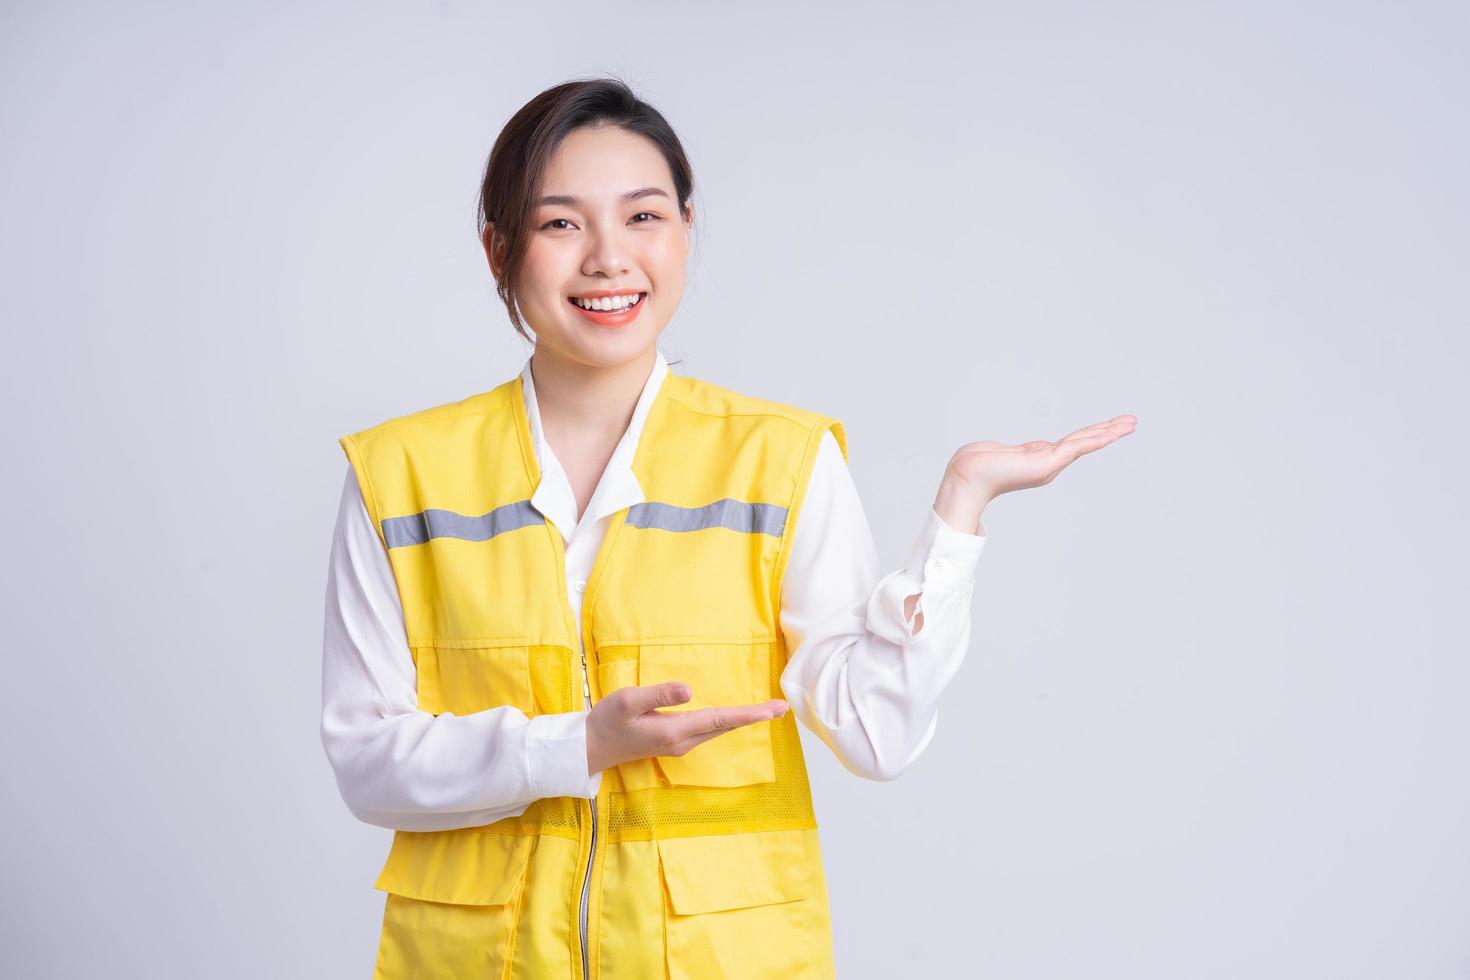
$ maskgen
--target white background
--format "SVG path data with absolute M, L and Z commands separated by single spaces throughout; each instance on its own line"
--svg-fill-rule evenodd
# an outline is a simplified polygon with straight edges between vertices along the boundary
M 1470 978 L 1470 790 L 1467 786 L 1464 451 L 1467 291 L 1467 8 L 1451 3 L 610 4 L 27 2 L 0 12 L 0 320 L 3 324 L 5 681 L 0 973 L 13 977 L 368 977 L 385 896 L 371 888 L 391 833 L 354 821 L 338 797 L 317 733 L 323 592 L 329 539 L 345 464 L 336 436 L 508 380 L 528 353 L 495 298 L 473 223 L 481 168 L 498 129 L 525 100 L 558 81 L 610 71 L 662 109 L 695 165 L 698 246 L 683 306 L 661 341 L 678 372 L 835 415 L 848 425 L 853 470 L 888 567 L 901 563 L 952 451 L 965 441 L 1049 439 L 1124 412 L 1139 416 L 1137 433 L 1077 463 L 1049 487 L 1001 497 L 986 513 L 970 658 L 945 696 L 935 742 L 898 782 L 860 781 L 803 731 L 827 864 L 841 977 L 1153 978 Z

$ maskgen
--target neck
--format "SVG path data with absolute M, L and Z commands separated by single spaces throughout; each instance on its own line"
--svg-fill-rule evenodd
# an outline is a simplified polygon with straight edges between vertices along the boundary
M 539 413 L 544 431 L 561 433 L 574 432 L 593 437 L 620 437 L 628 425 L 639 397 L 655 365 L 657 352 L 653 347 L 627 363 L 610 366 L 592 366 L 567 359 L 538 345 L 531 356 L 531 369 Z

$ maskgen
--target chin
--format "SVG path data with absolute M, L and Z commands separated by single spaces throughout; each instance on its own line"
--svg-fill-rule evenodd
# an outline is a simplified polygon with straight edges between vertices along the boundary
M 572 360 L 591 366 L 604 367 L 617 367 L 635 360 L 656 345 L 659 332 L 645 329 L 633 329 L 579 328 L 569 335 L 562 333 L 552 336 L 537 334 L 538 346 L 545 340 L 549 348 Z

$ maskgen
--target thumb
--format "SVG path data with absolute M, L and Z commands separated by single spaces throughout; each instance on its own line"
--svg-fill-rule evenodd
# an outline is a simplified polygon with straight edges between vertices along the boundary
M 692 699 L 692 692 L 688 685 L 677 681 L 669 681 L 654 685 L 635 687 L 628 689 L 627 703 L 636 713 L 641 714 L 662 707 L 666 707 L 684 703 Z

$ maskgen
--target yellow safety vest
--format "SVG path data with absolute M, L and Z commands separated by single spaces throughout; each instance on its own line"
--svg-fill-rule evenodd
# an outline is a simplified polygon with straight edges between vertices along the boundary
M 341 439 L 395 574 L 416 669 L 418 705 L 425 712 L 463 715 L 506 704 L 536 714 L 577 711 L 620 687 L 680 680 L 692 687 L 693 700 L 671 711 L 783 698 L 779 680 L 789 654 L 779 623 L 781 585 L 799 512 L 822 435 L 831 428 L 846 459 L 846 431 L 837 419 L 668 373 L 652 403 L 631 465 L 646 499 L 614 514 L 585 588 L 581 637 L 567 595 L 563 538 L 530 503 L 540 477 L 519 376 L 485 393 L 393 419 Z M 826 880 L 796 716 L 789 712 L 709 739 L 681 756 L 638 760 L 605 770 L 597 798 L 542 797 L 520 814 L 484 826 L 437 832 L 398 831 L 375 887 L 387 892 L 376 977 L 462 978 L 824 978 L 835 976 Z

